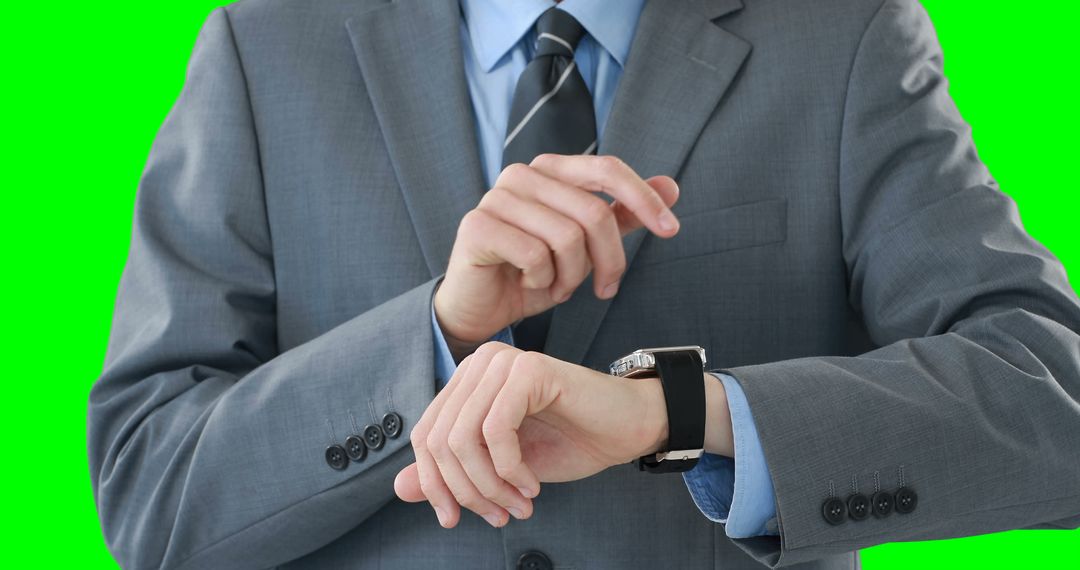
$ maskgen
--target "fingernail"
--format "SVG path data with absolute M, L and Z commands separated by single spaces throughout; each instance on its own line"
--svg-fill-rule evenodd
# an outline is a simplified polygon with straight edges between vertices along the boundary
M 491 513 L 483 517 L 491 526 L 496 527 L 501 527 L 501 516 L 495 513 Z
M 515 518 L 521 520 L 524 518 L 522 511 L 516 507 L 507 507 L 508 512 Z
M 519 492 L 526 498 L 533 498 L 536 494 L 530 489 L 523 487 L 518 487 Z
M 619 285 L 619 281 L 615 281 L 604 288 L 602 292 L 602 295 L 605 299 L 613 297 L 617 293 Z
M 563 303 L 567 301 L 572 295 L 572 291 L 568 291 L 558 296 L 560 297 L 555 300 L 559 303 Z
M 446 514 L 442 508 L 438 507 L 434 507 L 436 514 L 441 526 L 446 527 L 447 523 L 447 518 Z
M 678 221 L 670 211 L 665 210 L 659 217 L 658 224 L 661 230 L 666 232 L 675 231 L 678 227 Z

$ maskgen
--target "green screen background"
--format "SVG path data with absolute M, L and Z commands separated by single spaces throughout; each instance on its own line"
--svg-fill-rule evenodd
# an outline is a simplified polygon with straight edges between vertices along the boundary
M 0 9 L 0 42 L 6 71 L 1 95 L 0 241 L 4 272 L 0 285 L 3 325 L 0 330 L 7 389 L 0 401 L 0 434 L 4 464 L 0 477 L 5 493 L 0 567 L 116 568 L 102 541 L 93 503 L 85 451 L 85 417 L 88 391 L 102 365 L 116 288 L 128 247 L 134 194 L 152 139 L 183 84 L 185 66 L 202 20 L 223 1 L 139 2 L 124 0 L 93 3 L 63 0 L 48 3 L 12 2 Z M 1080 209 L 1073 154 L 1078 126 L 1076 71 L 1080 50 L 1073 39 L 1080 10 L 1076 2 L 1022 3 L 966 0 L 924 0 L 944 46 L 952 93 L 973 129 L 980 153 L 1005 191 L 1017 200 L 1027 230 L 1057 254 L 1074 273 L 1080 270 L 1080 246 L 1074 221 Z M 879 546 L 863 552 L 865 568 L 1080 568 L 1080 531 L 1019 531 L 965 539 Z

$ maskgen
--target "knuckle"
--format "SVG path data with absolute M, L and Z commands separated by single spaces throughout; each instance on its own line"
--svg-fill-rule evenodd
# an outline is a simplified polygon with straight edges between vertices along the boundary
M 430 433 L 426 439 L 426 447 L 434 457 L 444 457 L 448 451 L 445 437 L 440 437 L 438 433 Z
M 482 497 L 495 503 L 501 504 L 505 502 L 505 497 L 500 488 L 494 481 L 485 478 L 480 481 L 474 481 L 474 484 Z
M 508 479 L 514 475 L 514 467 L 503 462 L 495 461 L 494 466 L 497 475 L 504 480 Z
M 454 454 L 460 458 L 464 455 L 468 453 L 471 448 L 470 438 L 469 435 L 462 430 L 458 429 L 452 430 L 447 439 L 447 444 Z
M 624 255 L 617 255 L 612 259 L 610 261 L 610 266 L 609 270 L 611 279 L 616 279 L 621 277 L 624 273 L 627 267 L 626 260 Z
M 456 482 L 452 482 L 448 480 L 447 485 L 451 494 L 460 505 L 475 512 L 479 507 L 483 506 L 484 500 L 471 484 L 464 484 L 460 481 Z
M 616 156 L 612 155 L 603 155 L 596 158 L 598 159 L 600 170 L 606 174 L 614 174 L 621 173 L 626 166 L 623 160 Z
M 510 350 L 500 350 L 492 359 L 492 367 L 502 366 L 510 360 L 511 364 L 515 357 L 515 352 Z M 503 345 L 498 343 L 500 348 L 504 348 L 508 345 Z
M 551 153 L 543 153 L 538 155 L 531 161 L 530 166 L 537 167 L 542 167 L 550 164 L 556 159 L 558 155 Z
M 498 353 L 505 345 L 497 341 L 486 341 L 472 353 L 478 358 L 484 358 L 491 357 Z
M 494 414 L 489 414 L 482 423 L 481 427 L 481 431 L 486 441 L 492 441 L 499 437 L 500 427 L 497 416 Z
M 427 449 L 426 443 L 427 434 L 422 431 L 414 428 L 410 433 L 410 441 L 413 448 L 418 451 Z
M 477 492 L 471 489 L 459 491 L 459 496 L 456 495 L 459 504 L 472 511 L 479 512 L 486 507 L 486 500 Z
M 509 183 L 516 180 L 520 180 L 530 169 L 530 166 L 523 163 L 513 163 L 506 166 L 501 172 L 496 185 L 501 185 L 500 182 L 504 182 Z
M 477 208 L 482 210 L 485 209 L 494 209 L 504 196 L 506 190 L 499 186 L 495 186 L 483 194 Z
M 479 232 L 486 225 L 488 217 L 481 209 L 473 209 L 465 213 L 459 225 L 458 234 L 459 236 L 475 232 Z
M 606 202 L 598 198 L 591 198 L 582 213 L 583 218 L 587 227 L 594 229 L 602 227 L 613 215 L 610 207 Z
M 543 369 L 546 364 L 545 356 L 538 352 L 529 351 L 523 352 L 517 356 L 513 364 L 511 377 L 527 376 L 533 374 Z
M 579 226 L 575 224 L 571 224 L 560 231 L 553 244 L 555 251 L 565 252 L 579 248 L 583 245 L 585 236 L 584 230 Z
M 430 499 L 434 497 L 438 490 L 436 486 L 430 478 L 425 477 L 421 477 L 419 483 L 421 491 L 424 495 Z
M 523 262 L 527 270 L 534 270 L 542 268 L 546 263 L 549 254 L 547 248 L 537 245 L 533 245 L 526 251 L 523 257 Z

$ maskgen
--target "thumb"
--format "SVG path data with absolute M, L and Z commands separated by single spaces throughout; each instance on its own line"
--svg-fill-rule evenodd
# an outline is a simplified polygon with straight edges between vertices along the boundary
M 668 176 L 660 175 L 644 180 L 659 196 L 669 208 L 677 202 L 680 190 L 675 180 Z M 636 215 L 616 200 L 612 205 L 613 210 L 621 235 L 625 235 L 643 226 L 641 222 Z
M 427 500 L 420 487 L 418 470 L 416 463 L 412 463 L 399 472 L 394 481 L 394 487 L 396 495 L 403 501 L 413 503 L 425 501 Z

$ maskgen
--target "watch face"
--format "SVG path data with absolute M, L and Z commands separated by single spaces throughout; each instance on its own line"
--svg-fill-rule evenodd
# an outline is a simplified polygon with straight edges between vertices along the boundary
M 698 352 L 704 366 L 706 361 L 705 356 L 705 351 L 702 347 L 694 345 L 689 345 L 687 346 L 659 347 L 660 348 L 647 348 L 641 349 L 637 352 L 652 354 L 652 353 L 665 352 L 694 351 Z

